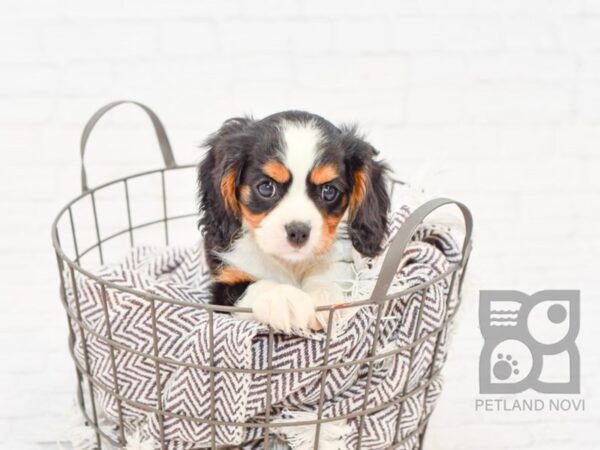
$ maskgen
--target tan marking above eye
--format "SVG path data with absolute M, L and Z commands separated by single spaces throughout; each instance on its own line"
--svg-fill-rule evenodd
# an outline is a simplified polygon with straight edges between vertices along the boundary
M 262 172 L 280 184 L 285 183 L 290 180 L 291 176 L 290 171 L 281 163 L 272 159 L 262 166 Z
M 313 184 L 317 185 L 321 185 L 329 182 L 339 177 L 339 173 L 336 166 L 333 164 L 329 163 L 327 164 L 321 165 L 314 168 L 310 173 L 309 179 Z

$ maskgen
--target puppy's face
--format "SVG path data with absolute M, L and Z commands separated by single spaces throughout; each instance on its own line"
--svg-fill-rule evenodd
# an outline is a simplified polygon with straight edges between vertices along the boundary
M 300 261 L 326 253 L 334 242 L 338 225 L 353 195 L 347 177 L 342 151 L 336 141 L 332 141 L 314 121 L 301 122 L 281 121 L 273 134 L 271 142 L 261 142 L 260 148 L 255 148 L 242 173 L 239 189 L 239 206 L 245 225 L 254 236 L 258 245 L 264 252 L 292 262 Z M 261 148 L 273 149 L 265 153 Z M 361 190 L 354 193 L 361 196 Z
M 361 253 L 370 255 L 378 252 L 386 225 L 386 216 L 389 203 L 384 179 L 385 167 L 373 160 L 376 151 L 351 130 L 341 130 L 319 116 L 301 112 L 286 112 L 270 116 L 260 121 L 234 119 L 225 123 L 223 128 L 208 141 L 209 151 L 214 153 L 214 173 L 200 176 L 201 190 L 207 175 L 212 177 L 227 214 L 222 220 L 237 220 L 250 234 L 263 252 L 290 262 L 302 262 L 327 253 L 334 242 L 341 219 L 348 212 L 353 243 Z

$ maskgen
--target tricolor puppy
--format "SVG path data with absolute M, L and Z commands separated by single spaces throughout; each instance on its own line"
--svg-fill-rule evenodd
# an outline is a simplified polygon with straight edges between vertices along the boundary
M 259 120 L 236 118 L 228 120 L 206 141 L 207 155 L 199 166 L 200 224 L 203 231 L 205 249 L 214 282 L 212 287 L 213 303 L 251 308 L 253 312 L 248 318 L 257 320 L 285 332 L 295 329 L 322 329 L 325 325 L 323 316 L 315 314 L 315 306 L 343 303 L 342 290 L 336 282 L 348 267 L 348 262 L 344 262 L 344 243 L 337 237 L 341 222 L 346 224 L 350 242 L 345 239 L 347 250 L 352 246 L 363 255 L 374 256 L 380 252 L 387 225 L 387 214 L 390 202 L 387 190 L 387 167 L 375 160 L 376 150 L 359 136 L 354 128 L 337 127 L 317 115 L 299 111 L 286 111 Z

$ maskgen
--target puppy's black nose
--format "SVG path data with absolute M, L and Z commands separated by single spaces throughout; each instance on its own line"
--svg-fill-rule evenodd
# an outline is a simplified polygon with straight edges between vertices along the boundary
M 310 226 L 305 223 L 297 221 L 294 221 L 284 226 L 287 233 L 287 238 L 290 244 L 296 247 L 302 247 L 307 241 L 310 235 L 311 230 Z

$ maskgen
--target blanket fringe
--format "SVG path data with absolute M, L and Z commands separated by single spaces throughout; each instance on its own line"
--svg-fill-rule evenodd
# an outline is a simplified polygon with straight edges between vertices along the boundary
M 64 443 L 71 444 L 66 448 L 71 448 L 79 450 L 92 450 L 97 447 L 96 436 L 92 427 L 86 425 L 82 414 L 77 404 L 74 402 L 64 416 L 64 425 L 56 438 L 57 447 L 61 450 L 65 450 Z
M 144 437 L 143 433 L 139 429 L 135 431 L 135 432 L 128 436 L 126 450 L 153 450 L 156 448 L 158 448 L 153 439 Z
M 347 448 L 345 440 L 346 436 L 351 432 L 351 428 L 344 419 L 339 421 L 322 423 L 320 430 L 319 444 L 318 448 L 322 450 L 346 450 Z M 305 426 L 293 426 L 281 428 L 281 433 L 285 435 L 286 440 L 293 450 L 304 450 L 313 449 L 315 444 L 315 437 L 316 425 L 307 425 Z M 300 411 L 286 411 L 284 414 L 285 420 L 294 421 L 312 421 L 318 418 L 316 412 Z
M 83 416 L 77 404 L 75 402 L 65 415 L 64 420 L 65 425 L 57 438 L 56 442 L 58 449 L 63 450 L 70 448 L 78 450 L 93 450 L 97 449 L 97 444 L 96 435 L 93 428 L 86 424 Z M 127 443 L 126 450 L 155 450 L 159 447 L 155 440 L 148 436 L 139 428 L 131 432 L 126 431 L 125 435 Z M 99 417 L 99 425 L 114 438 L 118 438 L 114 424 L 103 417 Z M 70 444 L 64 448 L 63 444 Z

